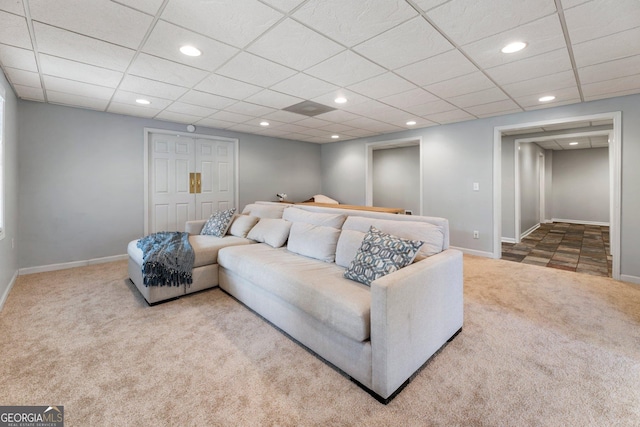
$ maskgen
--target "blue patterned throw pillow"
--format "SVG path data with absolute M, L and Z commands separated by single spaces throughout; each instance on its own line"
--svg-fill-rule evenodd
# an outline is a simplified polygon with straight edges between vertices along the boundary
M 344 273 L 344 277 L 364 284 L 370 286 L 371 282 L 377 279 L 400 269 L 412 263 L 420 248 L 425 243 L 417 240 L 408 240 L 382 232 L 373 226 L 371 226 L 353 260 Z
M 232 209 L 221 211 L 217 211 L 213 213 L 202 228 L 201 235 L 210 235 L 218 237 L 223 237 L 226 233 L 231 223 L 234 214 L 237 209 L 233 208 Z

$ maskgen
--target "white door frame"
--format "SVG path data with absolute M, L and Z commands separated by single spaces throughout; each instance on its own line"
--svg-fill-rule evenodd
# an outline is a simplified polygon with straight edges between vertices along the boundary
M 493 258 L 501 259 L 502 213 L 502 187 L 501 160 L 502 132 L 525 128 L 532 128 L 577 121 L 613 120 L 613 128 L 609 144 L 609 169 L 611 190 L 610 195 L 610 248 L 613 259 L 612 276 L 615 280 L 620 280 L 620 231 L 621 209 L 621 126 L 621 111 L 614 112 L 572 117 L 535 122 L 521 123 L 513 125 L 498 126 L 494 128 L 493 191 L 494 196 L 493 205 L 494 212 L 493 219 L 493 229 L 494 233 L 493 246 Z
M 422 139 L 421 135 L 416 137 L 412 137 L 393 140 L 383 141 L 368 143 L 365 146 L 366 153 L 365 176 L 366 187 L 365 194 L 365 206 L 373 206 L 373 151 L 382 147 L 397 146 L 401 147 L 406 146 L 419 145 L 419 190 L 420 210 L 418 215 L 423 215 L 423 156 Z
M 151 159 L 150 152 L 151 134 L 163 134 L 181 136 L 196 139 L 206 139 L 231 142 L 234 144 L 234 192 L 235 208 L 238 209 L 239 201 L 238 202 L 239 190 L 239 140 L 235 138 L 231 138 L 211 135 L 173 131 L 164 129 L 150 128 L 144 127 L 144 139 L 143 152 L 144 162 L 143 166 L 144 182 L 144 235 L 149 234 L 149 214 L 150 190 L 149 192 L 150 179 L 149 175 L 150 171 L 150 163 Z

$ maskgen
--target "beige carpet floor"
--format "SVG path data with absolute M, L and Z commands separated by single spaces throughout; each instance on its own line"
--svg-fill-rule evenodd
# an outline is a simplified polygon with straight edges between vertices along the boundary
M 479 426 L 640 426 L 640 286 L 599 277 L 498 260 L 465 256 L 465 322 L 462 334 L 438 353 L 397 398 L 385 407 L 346 378 L 290 340 L 218 288 L 149 308 L 128 280 L 125 262 L 119 262 L 19 277 L 0 315 L 0 405 L 64 405 L 67 426 L 222 426 L 242 425 Z

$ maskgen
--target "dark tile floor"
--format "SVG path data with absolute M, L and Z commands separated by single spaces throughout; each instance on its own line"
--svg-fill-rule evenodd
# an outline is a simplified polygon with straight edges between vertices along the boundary
M 541 226 L 517 244 L 507 243 L 502 243 L 502 259 L 595 275 L 611 277 L 612 259 L 610 253 L 609 226 L 602 226 L 560 223 L 548 223 Z

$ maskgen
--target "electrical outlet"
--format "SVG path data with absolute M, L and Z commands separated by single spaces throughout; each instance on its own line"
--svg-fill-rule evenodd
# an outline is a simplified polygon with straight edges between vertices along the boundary
M 475 239 L 479 239 L 479 231 L 473 231 L 473 238 Z

